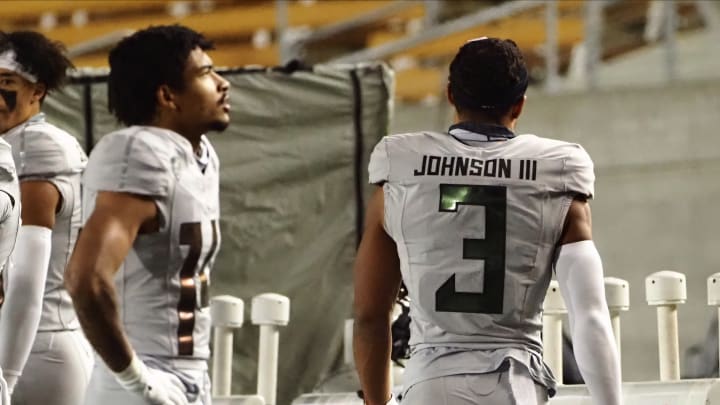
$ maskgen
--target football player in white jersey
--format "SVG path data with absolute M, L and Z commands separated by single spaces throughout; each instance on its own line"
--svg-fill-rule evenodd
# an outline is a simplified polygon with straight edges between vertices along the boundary
M 16 240 L 20 224 L 21 209 L 19 184 L 14 163 L 10 145 L 4 140 L 0 138 L 0 275 L 3 284 L 0 290 L 0 304 L 2 304 L 10 280 L 9 269 L 11 261 L 10 256 L 16 244 Z M 3 88 L 3 75 L 9 72 L 0 68 L 0 132 L 4 127 L 4 123 L 12 116 L 14 100 L 12 94 L 8 94 Z M 10 390 L 0 367 L 0 405 L 10 405 Z M 5 312 L 0 309 L 0 323 Z M 14 328 L 14 326 L 0 325 L 3 328 Z
M 81 205 L 80 180 L 87 158 L 76 139 L 64 131 L 46 122 L 40 107 L 47 93 L 61 86 L 72 63 L 63 55 L 63 46 L 49 40 L 38 32 L 19 31 L 0 35 L 0 85 L 8 107 L 7 116 L 0 120 L 0 136 L 11 145 L 19 179 L 22 205 L 22 222 L 8 275 L 7 291 L 0 321 L 0 366 L 4 371 L 14 404 L 38 405 L 42 404 L 73 405 L 82 402 L 92 367 L 92 352 L 80 329 L 70 298 L 63 285 L 63 274 L 81 224 Z
M 9 284 L 9 278 L 10 256 L 16 244 L 16 239 L 20 224 L 21 206 L 19 185 L 11 152 L 11 146 L 5 141 L 0 138 L 0 276 L 4 285 L 0 290 L 0 305 L 3 300 L 3 294 L 7 291 L 4 287 Z M 6 381 L 3 375 L 2 369 L 0 369 L 0 405 L 10 405 L 10 392 Z M 0 125 L 9 112 L 7 100 L 0 90 Z M 4 315 L 0 310 L 0 318 Z
M 355 358 L 366 405 L 393 403 L 389 382 L 390 326 L 389 319 L 401 279 L 408 289 L 410 300 L 411 353 L 404 376 L 402 402 L 414 405 L 516 404 L 523 405 L 545 404 L 555 388 L 555 378 L 542 360 L 541 329 L 542 304 L 554 267 L 568 309 L 577 362 L 596 405 L 618 405 L 621 401 L 619 363 L 605 300 L 602 263 L 591 239 L 590 211 L 587 200 L 594 195 L 593 163 L 580 145 L 529 135 L 515 135 L 514 126 L 524 106 L 528 75 L 520 50 L 511 40 L 481 38 L 462 45 L 450 66 L 448 97 L 458 113 L 456 122 L 445 134 L 431 131 L 387 136 L 374 148 L 369 165 L 370 182 L 380 186 L 371 198 L 363 237 L 354 268 L 355 296 Z
M 209 405 L 211 400 L 208 373 L 210 323 L 208 301 L 209 276 L 219 245 L 219 161 L 205 133 L 209 131 L 223 131 L 229 124 L 229 83 L 216 73 L 206 52 L 213 45 L 201 35 L 183 26 L 152 26 L 123 39 L 110 53 L 109 106 L 116 117 L 129 127 L 105 135 L 92 150 L 84 177 L 83 209 L 86 220 L 66 272 L 66 282 L 85 333 L 102 360 L 96 363 L 85 399 L 87 405 L 186 404 Z

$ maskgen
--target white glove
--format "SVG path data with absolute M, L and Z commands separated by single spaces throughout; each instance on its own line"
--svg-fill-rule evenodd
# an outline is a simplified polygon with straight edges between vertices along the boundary
M 123 388 L 129 391 L 139 393 L 150 405 L 190 405 L 185 394 L 185 387 L 177 376 L 167 372 L 155 369 L 149 368 L 133 353 L 133 357 L 129 366 L 124 370 L 115 374 L 116 379 Z

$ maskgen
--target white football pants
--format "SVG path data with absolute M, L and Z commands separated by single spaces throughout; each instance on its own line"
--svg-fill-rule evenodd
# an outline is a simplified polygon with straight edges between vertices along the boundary
M 26 365 L 15 387 L 12 398 L 12 405 L 75 405 L 82 404 L 89 380 L 94 361 L 91 347 L 80 330 L 66 330 L 64 331 L 54 331 L 38 332 Z
M 439 404 L 452 405 L 548 405 L 548 393 L 545 387 L 536 383 L 530 376 L 528 371 L 523 366 L 506 368 L 501 371 L 483 374 L 460 374 L 431 379 L 421 382 L 410 387 L 400 401 L 401 405 L 435 405 Z

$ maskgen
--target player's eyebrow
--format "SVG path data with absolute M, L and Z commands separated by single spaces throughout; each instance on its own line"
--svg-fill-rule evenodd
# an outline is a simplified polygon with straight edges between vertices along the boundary
M 198 69 L 200 73 L 205 73 L 214 70 L 214 66 L 211 64 L 207 64 L 199 67 L 199 69 Z
M 0 77 L 7 78 L 11 78 L 16 76 L 16 74 L 12 72 L 2 72 L 1 74 L 0 72 Z

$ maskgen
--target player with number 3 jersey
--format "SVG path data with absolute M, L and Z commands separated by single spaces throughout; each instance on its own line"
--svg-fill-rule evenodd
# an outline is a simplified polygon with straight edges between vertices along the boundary
M 593 163 L 580 145 L 529 135 L 516 135 L 513 127 L 524 106 L 528 76 L 519 51 L 513 41 L 483 38 L 465 43 L 451 64 L 448 95 L 458 114 L 456 123 L 445 133 L 428 131 L 383 137 L 375 148 L 369 162 L 369 182 L 380 186 L 372 198 L 355 267 L 355 357 L 366 405 L 393 403 L 389 385 L 389 316 L 401 278 L 407 287 L 410 300 L 410 356 L 403 379 L 403 403 L 414 405 L 516 404 L 521 405 L 546 404 L 556 385 L 554 376 L 542 359 L 542 305 L 554 267 L 570 313 L 570 323 L 579 365 L 596 405 L 618 405 L 620 401 L 619 363 L 605 303 L 602 266 L 591 239 L 588 201 L 594 194 Z
M 219 218 L 219 160 L 204 132 L 224 130 L 229 125 L 228 82 L 216 73 L 206 52 L 213 45 L 199 34 L 187 28 L 176 25 L 153 27 L 139 31 L 120 42 L 110 53 L 111 72 L 109 82 L 110 108 L 128 127 L 104 136 L 93 149 L 83 181 L 84 187 L 83 203 L 86 220 L 66 274 L 66 281 L 84 331 L 101 358 L 93 373 L 85 400 L 86 404 L 118 405 L 122 404 L 207 405 L 211 403 L 208 373 L 210 324 L 207 289 L 212 266 L 220 245 Z

